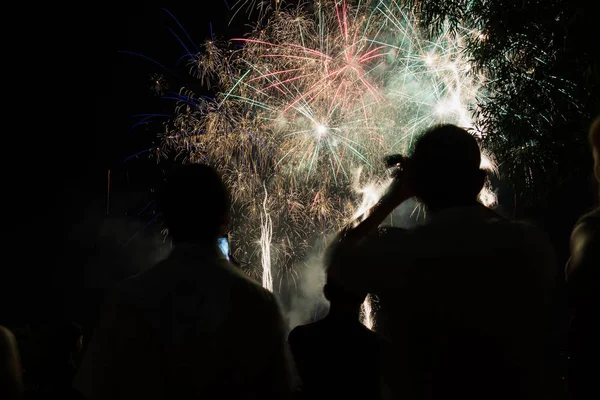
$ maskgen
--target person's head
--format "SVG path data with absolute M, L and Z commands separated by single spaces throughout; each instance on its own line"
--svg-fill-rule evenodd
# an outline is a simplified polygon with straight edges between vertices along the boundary
M 418 139 L 411 158 L 414 171 L 414 183 L 416 196 L 430 209 L 440 209 L 457 206 L 469 205 L 477 202 L 478 195 L 484 186 L 486 175 L 484 171 L 480 169 L 481 159 L 481 151 L 475 138 L 465 130 L 454 125 L 447 124 L 434 127 L 427 131 Z
M 159 194 L 159 205 L 168 229 L 174 243 L 190 241 L 213 242 L 225 232 L 228 221 L 230 202 L 229 193 L 217 172 L 207 165 L 195 164 L 180 166 L 168 175 Z
M 328 278 L 323 290 L 325 297 L 330 303 L 330 313 L 334 313 L 351 315 L 358 318 L 360 314 L 360 309 L 362 304 L 365 300 L 367 293 L 362 294 L 358 294 L 348 290 L 339 284 Z
M 594 161 L 594 173 L 597 181 L 600 183 L 600 115 L 594 121 L 591 126 L 589 134 L 589 138 L 592 149 Z

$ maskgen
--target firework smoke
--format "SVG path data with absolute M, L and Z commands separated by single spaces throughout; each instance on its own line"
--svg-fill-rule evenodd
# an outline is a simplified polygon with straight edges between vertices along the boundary
M 385 175 L 384 156 L 391 153 L 407 154 L 420 133 L 437 122 L 455 123 L 466 128 L 475 126 L 472 118 L 479 102 L 485 101 L 485 76 L 471 67 L 461 47 L 465 36 L 480 34 L 477 30 L 464 27 L 457 32 L 446 30 L 434 40 L 426 40 L 417 26 L 415 16 L 394 1 L 321 1 L 302 5 L 249 0 L 240 5 L 262 12 L 271 5 L 251 35 L 222 44 L 210 40 L 194 59 L 195 74 L 204 85 L 217 91 L 214 98 L 199 97 L 184 88 L 180 91 L 176 114 L 165 133 L 163 150 L 173 150 L 188 162 L 204 162 L 215 166 L 222 174 L 232 193 L 232 245 L 234 256 L 245 264 L 258 267 L 247 270 L 271 290 L 297 291 L 299 274 L 316 242 L 323 247 L 327 236 L 370 208 L 387 185 L 379 178 Z M 489 187 L 481 198 L 488 202 L 495 201 Z

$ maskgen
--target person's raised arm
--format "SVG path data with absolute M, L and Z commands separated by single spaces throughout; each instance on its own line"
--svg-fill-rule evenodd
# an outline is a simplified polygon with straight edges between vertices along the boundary
M 413 172 L 408 159 L 402 159 L 402 167 L 398 168 L 391 183 L 386 192 L 376 204 L 356 221 L 352 222 L 338 234 L 329 247 L 326 254 L 326 261 L 330 274 L 343 285 L 350 289 L 358 289 L 355 285 L 359 285 L 361 290 L 365 289 L 370 292 L 369 276 L 374 274 L 364 275 L 366 268 L 372 272 L 374 267 L 378 265 L 377 259 L 382 256 L 375 243 L 360 247 L 360 242 L 372 233 L 376 231 L 379 226 L 400 204 L 414 196 Z
M 358 217 L 358 221 L 352 221 L 350 225 L 343 229 L 340 233 L 337 239 L 342 241 L 355 242 L 359 241 L 378 228 L 381 223 L 392 213 L 394 209 L 407 200 L 414 196 L 414 173 L 410 159 L 399 156 L 392 156 L 386 161 L 389 168 L 394 167 L 393 179 L 386 192 L 376 204 L 364 214 Z

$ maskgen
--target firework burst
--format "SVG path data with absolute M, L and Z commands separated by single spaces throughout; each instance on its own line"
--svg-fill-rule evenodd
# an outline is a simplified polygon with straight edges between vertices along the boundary
M 194 75 L 217 93 L 213 98 L 199 97 L 182 89 L 176 112 L 164 137 L 164 148 L 173 149 L 189 162 L 205 162 L 215 166 L 223 175 L 233 197 L 231 238 L 235 257 L 252 267 L 247 271 L 261 280 L 266 272 L 276 291 L 286 285 L 293 288 L 298 278 L 298 269 L 316 240 L 324 240 L 327 234 L 336 231 L 354 215 L 360 212 L 382 192 L 356 182 L 374 182 L 385 173 L 384 156 L 391 153 L 407 153 L 418 135 L 425 129 L 439 122 L 450 122 L 471 129 L 473 111 L 484 98 L 485 76 L 471 68 L 462 48 L 463 35 L 478 35 L 477 31 L 465 27 L 458 31 L 445 30 L 434 40 L 426 40 L 417 27 L 416 17 L 393 1 L 321 1 L 301 6 L 275 2 L 250 35 L 221 45 L 209 40 L 194 60 Z M 242 6 L 251 7 L 268 3 L 247 1 Z M 493 201 L 493 195 L 488 190 L 484 200 Z

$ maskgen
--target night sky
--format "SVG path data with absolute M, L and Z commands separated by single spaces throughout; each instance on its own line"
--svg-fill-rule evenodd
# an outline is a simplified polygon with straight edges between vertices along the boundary
M 107 170 L 112 170 L 113 212 L 134 212 L 144 206 L 149 189 L 160 179 L 160 171 L 155 162 L 141 158 L 122 162 L 128 157 L 151 146 L 160 127 L 153 125 L 132 129 L 134 114 L 171 112 L 173 103 L 154 96 L 150 88 L 150 75 L 161 71 L 160 67 L 144 59 L 119 52 L 126 51 L 143 54 L 176 71 L 185 79 L 187 68 L 185 62 L 177 62 L 186 52 L 169 29 L 173 29 L 189 45 L 184 33 L 161 7 L 166 7 L 181 23 L 194 42 L 199 43 L 210 36 L 211 31 L 225 39 L 243 34 L 248 21 L 239 17 L 232 27 L 227 25 L 231 14 L 223 0 L 197 0 L 163 3 L 150 1 L 144 2 L 94 3 L 83 6 L 64 5 L 34 6 L 28 4 L 5 10 L 6 25 L 9 29 L 8 42 L 5 49 L 3 149 L 3 201 L 6 259 L 2 264 L 0 312 L 26 319 L 38 317 L 52 318 L 70 309 L 64 304 L 85 303 L 85 290 L 81 267 L 91 253 L 102 251 L 91 247 L 83 251 L 71 240 L 73 224 L 94 213 L 100 215 L 106 204 Z M 556 213 L 549 209 L 548 214 L 560 220 L 557 239 L 565 247 L 574 218 L 589 201 L 576 195 L 575 206 L 557 202 Z M 175 91 L 185 83 L 166 73 Z M 571 188 L 565 187 L 565 193 L 571 193 Z
M 145 161 L 144 156 L 124 162 L 127 157 L 151 146 L 160 128 L 158 124 L 132 129 L 135 114 L 172 111 L 172 103 L 158 98 L 150 89 L 150 74 L 163 72 L 160 67 L 140 57 L 122 53 L 126 51 L 142 54 L 177 72 L 185 79 L 188 60 L 178 61 L 186 52 L 169 29 L 185 40 L 185 34 L 162 8 L 167 8 L 179 21 L 196 44 L 210 37 L 211 27 L 224 38 L 242 34 L 248 21 L 240 20 L 228 28 L 231 14 L 223 0 L 214 1 L 146 2 L 97 3 L 86 6 L 15 7 L 6 13 L 7 18 L 20 22 L 12 25 L 15 39 L 9 48 L 14 51 L 14 62 L 9 64 L 12 74 L 6 74 L 6 97 L 14 103 L 5 116 L 4 199 L 6 245 L 8 262 L 3 262 L 3 277 L 0 281 L 0 314 L 5 318 L 54 318 L 65 310 L 64 304 L 80 302 L 85 298 L 81 266 L 91 251 L 83 252 L 70 240 L 74 224 L 106 206 L 107 170 L 112 172 L 113 210 L 120 212 L 137 209 L 144 196 L 161 176 L 155 161 Z M 185 83 L 165 74 L 175 90 Z
M 198 45 L 211 36 L 211 24 L 214 34 L 227 38 L 240 31 L 239 26 L 228 26 L 230 13 L 222 0 L 212 2 L 170 2 L 168 7 L 154 3 L 145 3 L 137 6 L 129 5 L 119 13 L 114 13 L 109 10 L 98 32 L 98 47 L 102 52 L 102 67 L 98 68 L 100 81 L 96 101 L 96 140 L 95 147 L 98 157 L 93 169 L 104 174 L 109 167 L 118 174 L 126 170 L 136 169 L 135 160 L 122 162 L 128 157 L 149 147 L 159 131 L 159 125 L 152 124 L 131 129 L 136 121 L 133 115 L 148 113 L 172 113 L 173 101 L 161 99 L 152 92 L 150 76 L 155 73 L 161 73 L 170 84 L 169 90 L 177 91 L 179 87 L 194 82 L 189 77 L 189 58 L 183 58 L 187 51 L 178 40 L 178 36 L 191 52 L 195 51 L 194 44 Z M 176 73 L 172 75 L 148 59 L 123 52 L 136 53 L 150 58 Z M 177 18 L 185 30 L 184 32 L 162 7 Z M 200 3 L 208 3 L 212 6 L 201 6 Z M 238 20 L 237 25 L 247 22 Z M 186 38 L 186 31 L 192 40 Z

